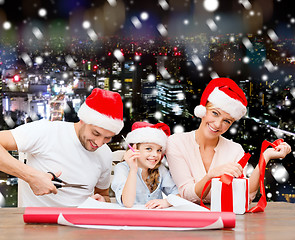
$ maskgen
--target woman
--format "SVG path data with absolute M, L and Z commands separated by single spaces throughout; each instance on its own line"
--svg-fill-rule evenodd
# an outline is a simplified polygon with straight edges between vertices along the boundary
M 218 177 L 226 173 L 232 176 L 237 177 L 241 176 L 245 171 L 238 162 L 244 154 L 244 150 L 242 149 L 241 145 L 225 138 L 221 135 L 227 131 L 234 121 L 238 120 L 246 114 L 247 101 L 244 93 L 232 79 L 225 78 L 212 79 L 205 89 L 202 95 L 200 105 L 195 108 L 194 112 L 196 116 L 202 118 L 201 123 L 198 129 L 190 132 L 174 134 L 168 138 L 166 155 L 170 170 L 174 181 L 178 187 L 181 196 L 190 201 L 199 203 L 202 191 L 206 182 L 214 177 Z M 275 148 L 269 148 L 263 153 L 267 165 L 269 159 L 284 158 L 291 150 L 290 146 L 286 143 L 282 143 Z M 257 164 L 249 179 L 250 191 L 250 200 L 253 200 L 258 189 L 260 172 Z M 209 190 L 206 190 L 204 202 L 210 202 L 210 197 Z

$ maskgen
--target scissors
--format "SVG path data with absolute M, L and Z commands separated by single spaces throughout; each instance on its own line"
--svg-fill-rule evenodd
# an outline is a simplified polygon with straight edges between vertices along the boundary
M 53 177 L 52 181 L 54 182 L 58 182 L 53 184 L 57 187 L 55 188 L 70 187 L 83 189 L 87 189 L 86 186 L 88 185 L 76 184 L 69 184 L 66 182 L 55 176 L 55 174 L 51 172 L 47 172 L 50 173 Z

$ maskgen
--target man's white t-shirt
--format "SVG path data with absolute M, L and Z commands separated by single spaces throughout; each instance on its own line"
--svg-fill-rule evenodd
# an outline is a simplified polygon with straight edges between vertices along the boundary
M 99 148 L 94 152 L 87 151 L 80 142 L 76 134 L 74 127 L 74 123 L 59 121 L 52 122 L 45 120 L 37 121 L 22 125 L 12 130 L 11 131 L 18 147 L 18 152 L 27 152 L 27 165 L 39 170 L 46 172 L 55 172 L 62 171 L 60 178 L 66 182 L 73 184 L 83 184 L 87 185 L 87 189 L 81 189 L 68 187 L 66 188 L 59 188 L 57 194 L 49 194 L 41 196 L 36 196 L 26 182 L 19 180 L 19 194 L 21 194 L 19 201 L 21 201 L 18 205 L 24 207 L 33 206 L 37 207 L 46 206 L 57 207 L 78 206 L 94 193 L 94 187 L 105 189 L 109 188 L 112 162 L 112 154 L 110 148 L 105 144 Z

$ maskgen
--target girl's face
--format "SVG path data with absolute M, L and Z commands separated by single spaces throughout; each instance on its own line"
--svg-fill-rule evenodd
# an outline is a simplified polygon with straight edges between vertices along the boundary
M 211 107 L 207 108 L 206 115 L 202 118 L 201 127 L 205 136 L 211 139 L 218 137 L 227 131 L 232 124 L 235 120 L 235 119 L 231 117 L 231 115 L 218 108 Z
M 162 146 L 159 145 L 154 143 L 140 143 L 138 149 L 140 153 L 140 157 L 138 160 L 138 164 L 140 168 L 145 169 L 152 169 L 161 161 L 162 155 Z

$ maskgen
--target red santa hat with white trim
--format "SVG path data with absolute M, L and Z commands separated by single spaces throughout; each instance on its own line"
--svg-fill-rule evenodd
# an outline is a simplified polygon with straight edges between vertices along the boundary
M 162 146 L 162 149 L 164 153 L 166 149 L 166 144 L 168 136 L 170 136 L 170 129 L 168 125 L 164 123 L 150 124 L 152 123 L 144 122 L 135 122 L 132 126 L 132 131 L 127 134 L 126 139 L 126 143 L 128 144 L 145 143 L 155 143 L 161 146 Z
M 211 80 L 205 89 L 201 97 L 200 105 L 196 106 L 194 110 L 194 115 L 201 118 L 205 116 L 206 112 L 206 107 L 207 101 L 213 103 L 214 107 L 219 108 L 224 111 L 231 115 L 235 120 L 239 120 L 241 118 L 246 114 L 247 110 L 247 100 L 245 95 L 242 89 L 232 80 L 228 78 L 216 78 Z
M 97 88 L 94 88 L 91 93 L 86 99 L 84 103 L 81 106 L 77 114 L 78 114 L 79 119 L 88 124 L 96 125 L 97 126 L 118 134 L 122 129 L 124 125 L 123 120 L 123 105 L 121 97 L 118 93 Z

